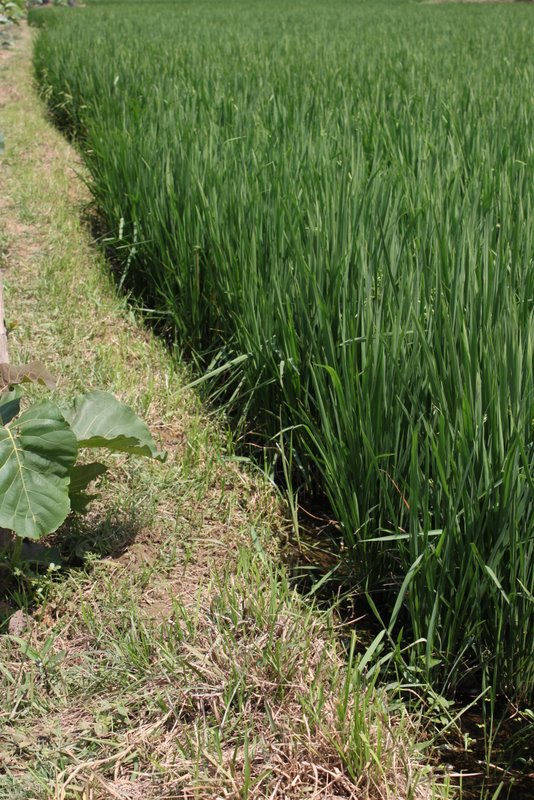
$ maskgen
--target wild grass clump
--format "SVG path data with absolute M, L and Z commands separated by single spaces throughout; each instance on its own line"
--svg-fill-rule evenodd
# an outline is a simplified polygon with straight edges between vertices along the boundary
M 91 188 L 121 267 L 121 282 L 158 310 L 181 344 L 208 368 L 233 363 L 225 389 L 264 442 L 281 432 L 293 449 L 294 481 L 304 490 L 325 495 L 339 525 L 356 584 L 387 599 L 379 608 L 393 640 L 416 641 L 408 656 L 408 678 L 430 680 L 444 692 L 488 686 L 515 699 L 533 698 L 534 488 L 533 484 L 534 112 L 529 100 L 534 82 L 534 28 L 528 6 L 476 7 L 344 2 L 295 4 L 204 1 L 200 3 L 97 3 L 78 12 L 50 13 L 35 46 L 35 71 L 55 118 L 77 136 L 91 175 Z
M 0 675 L 5 723 L 5 768 L 0 775 L 0 787 L 11 797 L 64 800 L 94 791 L 97 797 L 157 798 L 166 797 L 304 798 L 312 796 L 356 800 L 438 800 L 453 796 L 446 776 L 439 780 L 417 751 L 423 728 L 397 704 L 394 692 L 378 688 L 359 671 L 360 660 L 352 649 L 348 665 L 334 632 L 335 614 L 310 608 L 268 560 L 240 550 L 233 565 L 209 580 L 188 605 L 178 596 L 166 605 L 164 618 L 150 619 L 140 588 L 159 569 L 165 574 L 164 562 L 128 579 L 104 560 L 92 575 L 73 574 L 69 582 L 49 587 L 49 600 L 65 619 L 48 620 L 48 631 L 33 625 L 23 639 L 0 638 L 3 668 Z M 27 761 L 32 757 L 31 784 Z

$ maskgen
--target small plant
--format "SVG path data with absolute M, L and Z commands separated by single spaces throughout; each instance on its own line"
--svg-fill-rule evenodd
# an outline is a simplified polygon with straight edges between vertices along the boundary
M 3 363 L 1 376 L 5 389 L 0 397 L 0 527 L 21 537 L 36 540 L 56 530 L 64 521 L 71 511 L 83 513 L 94 496 L 87 492 L 90 483 L 106 472 L 107 466 L 101 462 L 77 463 L 80 452 L 86 448 L 126 453 L 164 460 L 164 454 L 160 453 L 145 423 L 127 406 L 106 391 L 94 391 L 78 396 L 70 405 L 61 406 L 49 400 L 32 405 L 21 413 L 21 381 L 31 381 L 52 385 L 50 376 L 39 365 L 31 364 L 24 367 L 12 367 Z
M 24 17 L 25 11 L 25 4 L 24 0 L 0 0 L 0 25 L 6 25 L 12 23 L 17 23 Z
M 24 18 L 25 14 L 25 4 L 24 0 L 0 0 L 0 50 L 12 49 L 15 39 L 14 34 L 15 25 L 19 25 L 20 20 Z M 3 138 L 0 134 L 0 156 L 3 151 Z

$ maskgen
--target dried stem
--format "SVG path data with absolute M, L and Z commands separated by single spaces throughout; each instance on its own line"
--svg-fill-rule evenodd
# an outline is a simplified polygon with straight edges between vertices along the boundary
M 5 314 L 4 305 L 3 282 L 3 275 L 0 269 L 0 364 L 4 363 L 9 365 L 9 355 L 7 337 L 7 332 L 4 320 Z

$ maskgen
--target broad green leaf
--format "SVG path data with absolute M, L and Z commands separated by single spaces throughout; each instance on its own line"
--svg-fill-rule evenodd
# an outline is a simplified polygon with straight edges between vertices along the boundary
M 110 393 L 99 390 L 77 397 L 71 408 L 64 411 L 64 415 L 77 439 L 80 447 L 106 448 L 111 451 L 128 453 L 163 460 L 165 455 L 159 452 L 147 426 L 129 407 L 119 401 Z
M 26 411 L 7 427 L 0 427 L 0 526 L 12 530 L 20 536 L 36 539 L 55 530 L 64 520 L 70 509 L 68 490 L 70 471 L 76 459 L 78 448 L 76 439 L 58 408 L 52 402 L 44 402 Z
M 95 463 L 76 465 L 72 468 L 70 475 L 69 497 L 70 497 L 71 510 L 80 513 L 84 513 L 90 501 L 94 499 L 97 495 L 91 495 L 85 492 L 90 483 L 102 475 L 107 471 L 107 467 L 103 464 L 96 462 Z
M 0 394 L 0 422 L 2 425 L 6 425 L 16 416 L 17 416 L 20 410 L 20 402 L 21 392 L 17 389 L 6 393 Z
M 102 475 L 107 471 L 107 466 L 98 462 L 87 464 L 80 464 L 76 465 L 71 469 L 70 476 L 70 489 L 71 493 L 85 491 L 90 483 Z
M 82 491 L 74 494 L 69 494 L 70 506 L 71 511 L 81 515 L 86 514 L 89 504 L 99 496 L 96 494 L 91 494 Z

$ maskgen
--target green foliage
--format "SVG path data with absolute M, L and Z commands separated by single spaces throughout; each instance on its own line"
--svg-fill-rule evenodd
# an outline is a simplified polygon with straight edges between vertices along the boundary
M 71 409 L 64 409 L 63 413 L 76 437 L 80 447 L 95 448 L 105 448 L 114 452 L 122 452 L 155 458 L 159 457 L 156 446 L 144 422 L 128 407 L 120 403 L 107 392 L 94 391 L 75 399 Z
M 1 26 L 10 24 L 11 23 L 17 23 L 24 17 L 26 4 L 24 0 L 0 0 L 0 33 L 1 31 Z
M 14 390 L 0 396 L 0 527 L 10 530 L 24 538 L 37 539 L 57 529 L 71 510 L 83 513 L 92 497 L 85 492 L 90 483 L 106 472 L 106 466 L 100 463 L 80 464 L 75 463 L 80 450 L 84 448 L 104 448 L 111 452 L 121 452 L 161 459 L 147 427 L 130 408 L 121 403 L 110 393 L 95 391 L 76 398 L 70 407 L 62 408 L 49 401 L 42 402 L 20 413 L 20 391 Z
M 54 530 L 63 522 L 69 511 L 69 473 L 75 461 L 78 449 L 76 439 L 58 408 L 53 403 L 43 402 L 23 413 L 8 425 L 0 428 L 0 526 L 15 531 L 18 535 L 35 539 Z
M 394 609 L 391 632 L 419 642 L 410 651 L 411 676 L 430 678 L 442 693 L 489 683 L 509 695 L 533 697 L 534 545 L 533 437 L 534 157 L 534 111 L 529 99 L 534 81 L 534 31 L 529 7 L 413 4 L 389 1 L 292 4 L 205 0 L 194 4 L 95 3 L 81 15 L 48 15 L 35 50 L 35 71 L 56 120 L 77 136 L 92 178 L 91 186 L 122 269 L 121 282 L 159 310 L 186 350 L 228 383 L 222 388 L 267 443 L 283 429 L 292 444 L 297 488 L 326 496 L 342 532 L 355 583 L 385 598 L 379 613 Z

